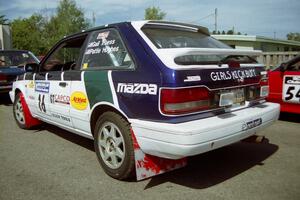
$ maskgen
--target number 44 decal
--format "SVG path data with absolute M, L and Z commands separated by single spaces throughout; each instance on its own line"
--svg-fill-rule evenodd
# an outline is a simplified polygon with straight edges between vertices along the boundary
M 46 113 L 45 100 L 45 95 L 41 94 L 39 94 L 38 101 L 38 106 L 40 111 Z

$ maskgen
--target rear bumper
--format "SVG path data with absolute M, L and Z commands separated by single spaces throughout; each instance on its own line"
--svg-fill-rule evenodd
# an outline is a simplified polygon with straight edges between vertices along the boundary
M 141 148 L 145 153 L 161 157 L 173 159 L 178 159 L 183 157 L 195 155 L 228 145 L 237 142 L 254 134 L 263 128 L 268 126 L 273 122 L 277 120 L 280 112 L 280 108 L 279 104 L 271 103 L 266 103 L 259 105 L 213 117 L 176 124 L 160 123 L 141 120 L 131 119 L 130 122 L 138 142 Z M 261 119 L 261 124 L 256 127 L 246 129 L 245 127 L 246 123 L 257 119 Z

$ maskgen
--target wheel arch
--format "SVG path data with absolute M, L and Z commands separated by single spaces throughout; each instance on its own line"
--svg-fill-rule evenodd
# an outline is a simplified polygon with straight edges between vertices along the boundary
M 125 118 L 128 122 L 129 121 L 128 118 L 125 113 L 118 108 L 114 105 L 110 103 L 106 102 L 103 102 L 95 104 L 91 110 L 90 121 L 90 126 L 92 135 L 94 135 L 94 130 L 98 117 L 104 113 L 108 111 L 111 111 L 116 113 L 120 115 Z

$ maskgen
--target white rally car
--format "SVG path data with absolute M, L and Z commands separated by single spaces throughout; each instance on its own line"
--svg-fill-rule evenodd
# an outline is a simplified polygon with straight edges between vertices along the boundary
M 235 50 L 212 38 L 206 28 L 189 24 L 158 21 L 139 21 L 106 25 L 66 37 L 57 43 L 39 64 L 26 65 L 27 72 L 15 81 L 10 96 L 14 104 L 13 108 L 16 121 L 20 128 L 29 128 L 38 124 L 42 121 L 56 125 L 71 132 L 93 139 L 96 153 L 100 163 L 106 173 L 117 179 L 126 179 L 135 173 L 138 180 L 186 165 L 186 157 L 199 154 L 234 143 L 251 136 L 276 120 L 279 114 L 279 104 L 265 102 L 268 91 L 268 78 L 263 66 L 254 59 L 260 52 L 256 51 Z

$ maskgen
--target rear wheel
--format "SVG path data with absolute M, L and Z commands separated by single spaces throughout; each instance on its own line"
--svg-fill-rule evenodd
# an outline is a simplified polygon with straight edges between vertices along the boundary
M 122 179 L 126 179 L 132 176 L 134 171 L 134 162 L 135 164 L 134 156 L 134 152 L 130 129 L 130 124 L 121 116 L 113 112 L 106 112 L 98 118 L 95 128 L 94 143 L 95 150 L 99 161 L 102 167 L 107 174 L 114 178 L 122 180 Z
M 18 126 L 23 129 L 26 129 L 26 125 L 24 111 L 21 101 L 21 93 L 18 93 L 15 98 L 14 104 L 13 105 L 13 109 L 14 117 L 16 121 Z

